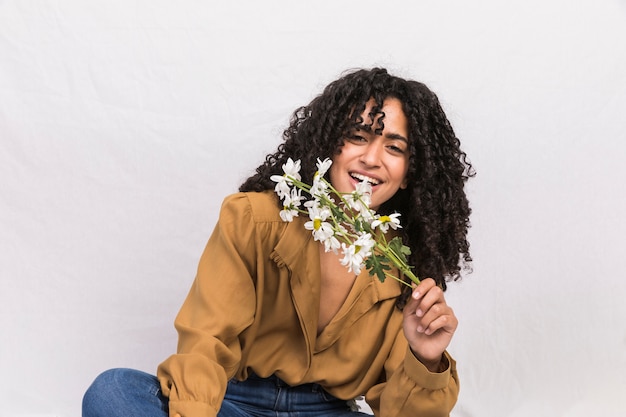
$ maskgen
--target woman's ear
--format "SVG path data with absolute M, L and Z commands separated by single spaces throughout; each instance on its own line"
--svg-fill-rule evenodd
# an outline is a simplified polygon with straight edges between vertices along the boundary
M 407 188 L 408 184 L 408 180 L 406 176 L 405 177 L 400 185 L 400 189 L 404 189 L 403 190 Z

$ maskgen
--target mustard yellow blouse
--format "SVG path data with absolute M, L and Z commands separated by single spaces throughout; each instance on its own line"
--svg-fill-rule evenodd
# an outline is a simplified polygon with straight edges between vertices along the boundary
M 217 415 L 229 378 L 245 379 L 251 371 L 262 377 L 274 374 L 289 384 L 318 383 L 334 396 L 348 400 L 363 394 L 376 416 L 448 416 L 457 399 L 459 386 L 454 360 L 446 353 L 446 367 L 441 373 L 431 373 L 411 354 L 402 330 L 402 313 L 395 306 L 395 298 L 401 293 L 400 284 L 390 278 L 383 283 L 364 270 L 359 275 L 344 305 L 319 336 L 316 330 L 319 313 L 320 271 L 318 244 L 304 228 L 305 218 L 296 218 L 291 224 L 281 221 L 275 193 L 269 191 L 261 193 L 238 193 L 224 199 L 218 222 L 201 257 L 195 280 L 174 324 L 180 336 L 177 352 L 160 365 L 157 373 L 164 395 L 169 396 L 170 417 L 212 417 Z

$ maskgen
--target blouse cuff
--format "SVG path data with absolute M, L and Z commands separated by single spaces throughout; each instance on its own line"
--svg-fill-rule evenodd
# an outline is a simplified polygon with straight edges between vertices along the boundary
M 409 348 L 405 357 L 404 367 L 408 377 L 415 381 L 417 385 L 427 389 L 434 390 L 448 388 L 452 368 L 455 366 L 455 362 L 447 352 L 444 352 L 442 358 L 442 362 L 440 366 L 440 372 L 434 373 L 429 371 L 414 355 Z
M 169 417 L 216 417 L 218 412 L 214 407 L 207 403 L 195 401 L 178 401 L 169 401 Z

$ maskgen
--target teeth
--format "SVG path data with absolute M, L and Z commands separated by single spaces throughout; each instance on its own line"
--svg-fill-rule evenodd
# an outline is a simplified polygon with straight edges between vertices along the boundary
M 351 175 L 352 177 L 361 181 L 366 181 L 373 185 L 378 185 L 379 183 L 379 181 L 370 177 L 356 173 L 351 173 Z

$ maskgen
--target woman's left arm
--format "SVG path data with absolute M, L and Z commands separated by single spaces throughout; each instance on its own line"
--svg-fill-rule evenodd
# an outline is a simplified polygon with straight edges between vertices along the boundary
M 447 417 L 457 401 L 459 389 L 459 381 L 455 362 L 445 350 L 449 344 L 458 323 L 453 311 L 446 303 L 441 290 L 432 279 L 426 279 L 413 289 L 413 295 L 403 310 L 403 328 L 399 330 L 388 362 L 385 366 L 386 381 L 371 388 L 366 395 L 366 400 L 377 417 L 395 417 L 405 415 L 415 415 L 423 417 Z
M 458 321 L 451 307 L 446 303 L 442 289 L 438 287 L 433 279 L 428 278 L 423 280 L 413 289 L 411 297 L 403 310 L 403 327 L 405 336 L 414 355 L 432 372 L 439 372 L 443 355 L 451 340 L 458 325 Z

